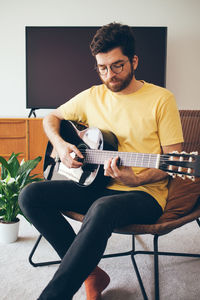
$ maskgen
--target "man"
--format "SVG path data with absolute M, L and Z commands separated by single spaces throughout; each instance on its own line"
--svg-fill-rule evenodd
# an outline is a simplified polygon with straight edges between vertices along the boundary
M 52 299 L 66 300 L 72 298 L 85 280 L 87 300 L 101 300 L 101 293 L 109 283 L 109 276 L 97 266 L 103 254 L 108 239 L 115 228 L 135 223 L 152 224 L 160 217 L 165 206 L 167 195 L 167 174 L 161 170 L 148 168 L 122 167 L 117 167 L 117 158 L 110 157 L 104 164 L 104 174 L 112 179 L 106 188 L 89 186 L 82 188 L 71 181 L 49 181 L 31 184 L 22 191 L 20 198 L 20 206 L 24 213 L 58 253 L 62 261 L 56 273 L 38 299 L 43 300 Z M 56 150 L 63 164 L 71 168 L 79 168 L 83 163 L 73 158 L 71 154 L 75 153 L 78 157 L 83 158 L 82 154 L 76 146 L 63 140 L 59 134 L 60 122 L 64 119 L 72 120 L 113 132 L 118 140 L 118 150 L 128 152 L 153 153 L 166 153 L 181 149 L 181 144 L 183 140 L 180 120 L 173 94 L 163 88 L 135 79 L 135 71 L 138 65 L 138 58 L 135 53 L 135 43 L 132 31 L 130 27 L 116 23 L 111 23 L 98 30 L 91 44 L 91 50 L 96 60 L 98 72 L 103 84 L 84 91 L 54 111 L 44 118 L 44 128 L 49 139 Z M 80 231 L 76 236 L 72 228 L 61 213 L 68 210 L 83 213 L 85 217 Z

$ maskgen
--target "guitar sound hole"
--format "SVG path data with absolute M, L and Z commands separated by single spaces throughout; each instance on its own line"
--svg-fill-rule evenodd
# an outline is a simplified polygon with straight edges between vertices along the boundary
M 84 165 L 83 163 L 82 170 L 85 172 L 93 172 L 97 169 L 98 165 L 92 164 L 86 164 Z
M 89 147 L 84 143 L 80 143 L 82 144 L 79 144 L 77 148 L 79 149 L 83 156 L 86 156 L 84 154 L 84 150 L 89 149 Z M 84 158 L 81 158 L 77 156 L 74 158 L 78 161 L 83 163 L 84 165 Z

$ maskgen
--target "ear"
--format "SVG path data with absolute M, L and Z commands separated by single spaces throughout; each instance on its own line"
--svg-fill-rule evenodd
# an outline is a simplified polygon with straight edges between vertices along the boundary
M 135 71 L 137 69 L 138 65 L 138 60 L 139 62 L 138 56 L 134 55 L 132 62 L 133 68 Z

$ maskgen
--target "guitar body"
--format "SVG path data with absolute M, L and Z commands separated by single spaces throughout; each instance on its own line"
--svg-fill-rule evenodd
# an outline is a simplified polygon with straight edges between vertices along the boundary
M 103 175 L 104 171 L 102 165 L 85 163 L 82 167 L 78 168 L 68 168 L 57 158 L 57 154 L 55 150 L 50 142 L 48 142 L 45 155 L 44 166 L 44 176 L 46 180 L 72 180 L 78 184 L 78 185 L 85 186 L 91 185 L 104 186 L 108 184 L 109 178 Z M 113 133 L 109 132 L 103 132 L 96 128 L 88 128 L 80 124 L 64 120 L 66 121 L 61 121 L 60 132 L 61 137 L 66 141 L 70 143 L 75 145 L 80 150 L 84 149 L 105 150 L 117 151 L 117 139 Z

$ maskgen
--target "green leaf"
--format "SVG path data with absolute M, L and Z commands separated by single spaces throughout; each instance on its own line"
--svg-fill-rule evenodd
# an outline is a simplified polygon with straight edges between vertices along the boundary
M 30 160 L 23 163 L 19 168 L 17 174 L 17 176 L 22 176 L 24 174 L 30 173 L 37 165 L 40 162 L 42 158 L 40 156 L 34 159 L 35 160 Z
M 0 216 L 4 216 L 6 212 L 5 209 L 0 209 Z
M 1 155 L 0 158 L 0 163 L 2 164 L 1 177 L 3 179 L 5 179 L 9 173 L 11 177 L 15 177 L 18 170 L 20 166 L 19 162 L 17 158 L 18 157 L 20 153 L 14 154 L 16 153 L 12 153 L 10 157 L 7 162 Z
M 0 164 L 1 170 L 1 176 L 2 180 L 6 178 L 8 174 L 8 172 L 4 166 Z
M 3 207 L 5 204 L 5 198 L 1 197 L 3 198 L 0 198 L 0 207 Z
M 11 173 L 11 177 L 14 177 L 12 178 L 16 177 L 16 175 L 20 166 L 19 162 L 17 158 L 20 153 L 14 154 L 16 153 L 12 153 L 8 161 L 8 163 L 10 167 L 11 172 L 9 173 Z
M 5 179 L 9 171 L 10 174 L 12 172 L 11 167 L 11 165 L 10 167 L 8 163 L 1 155 L 0 157 L 0 162 L 2 166 L 1 174 L 1 178 L 4 179 Z
M 26 184 L 30 182 L 29 177 L 30 179 L 30 172 L 36 167 L 38 163 L 41 159 L 41 157 L 37 157 L 36 159 L 27 161 L 22 165 L 20 167 L 17 173 L 17 178 L 19 175 L 19 181 L 18 179 L 21 188 L 25 186 Z

